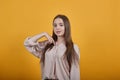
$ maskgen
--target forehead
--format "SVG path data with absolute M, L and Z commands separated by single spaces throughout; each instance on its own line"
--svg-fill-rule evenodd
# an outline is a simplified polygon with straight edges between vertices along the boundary
M 62 19 L 60 18 L 56 18 L 54 21 L 54 23 L 64 23 Z

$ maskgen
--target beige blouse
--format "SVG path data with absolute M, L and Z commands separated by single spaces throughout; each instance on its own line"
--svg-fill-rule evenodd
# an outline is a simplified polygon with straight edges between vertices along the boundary
M 45 54 L 45 65 L 43 66 L 42 62 L 40 62 L 42 70 L 42 80 L 46 79 L 47 78 L 52 79 L 50 78 L 55 79 L 57 78 L 59 80 L 80 80 L 80 76 L 79 63 L 76 63 L 78 62 L 72 64 L 71 70 L 70 74 L 68 68 L 69 67 L 66 61 L 66 60 L 63 59 L 63 56 L 66 50 L 66 46 L 62 43 L 61 43 L 58 45 L 52 46 L 54 47 L 50 50 L 47 50 Z M 34 55 L 39 58 L 41 58 L 42 53 L 46 44 L 48 43 L 46 42 L 33 42 L 29 39 L 31 38 L 27 38 L 24 42 L 24 44 L 28 51 Z M 79 57 L 80 60 L 80 54 L 78 46 L 75 44 L 74 43 L 74 48 L 76 52 Z

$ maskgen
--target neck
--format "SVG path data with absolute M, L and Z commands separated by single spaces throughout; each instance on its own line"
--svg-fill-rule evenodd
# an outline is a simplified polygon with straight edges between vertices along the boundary
M 62 37 L 58 37 L 57 42 L 57 44 L 63 43 L 64 42 L 64 38 Z

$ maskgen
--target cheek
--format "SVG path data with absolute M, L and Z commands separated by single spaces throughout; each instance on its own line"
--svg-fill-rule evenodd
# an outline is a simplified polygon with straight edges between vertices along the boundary
M 63 32 L 65 32 L 65 28 L 64 27 L 62 28 Z
M 56 28 L 53 28 L 53 31 L 56 35 Z
M 65 32 L 65 28 L 63 28 L 62 31 L 63 35 Z

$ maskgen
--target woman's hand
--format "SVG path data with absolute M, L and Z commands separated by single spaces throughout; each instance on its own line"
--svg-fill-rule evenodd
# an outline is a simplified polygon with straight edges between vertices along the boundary
M 48 39 L 49 43 L 53 43 L 55 46 L 55 41 L 54 40 L 48 33 L 44 32 L 45 37 Z

